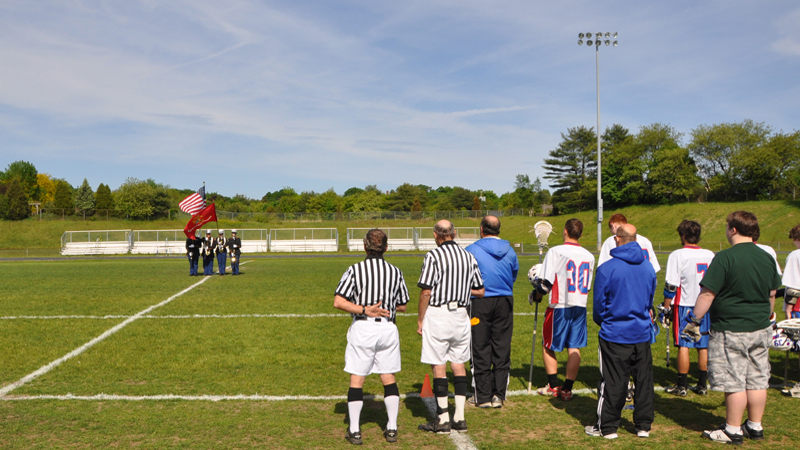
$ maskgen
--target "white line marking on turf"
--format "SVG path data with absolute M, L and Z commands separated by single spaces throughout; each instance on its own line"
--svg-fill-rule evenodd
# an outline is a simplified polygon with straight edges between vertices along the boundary
M 463 434 L 456 431 L 451 431 L 449 435 L 450 439 L 459 450 L 477 450 L 477 448 L 466 433 Z M 427 397 L 425 398 L 421 398 L 423 402 L 426 406 L 430 414 L 431 418 L 435 419 L 437 416 L 437 402 L 435 397 Z
M 0 399 L 15 389 L 47 373 L 64 362 L 81 354 L 90 348 L 114 334 L 129 324 L 139 319 L 153 310 L 167 304 L 205 282 L 210 278 L 203 278 L 202 280 L 159 303 L 151 306 L 130 317 L 119 324 L 111 328 L 102 334 L 64 356 L 51 362 L 17 381 L 0 388 Z
M 206 318 L 223 319 L 246 318 L 321 318 L 332 317 L 336 318 L 349 316 L 347 314 L 337 313 L 327 313 L 305 314 L 288 313 L 284 314 L 277 313 L 273 314 L 202 314 L 180 315 L 143 315 L 139 318 L 148 319 L 202 319 Z M 69 315 L 35 316 L 26 315 L 24 316 L 0 316 L 0 320 L 53 320 L 86 319 L 96 320 L 125 319 L 132 317 L 128 315 L 105 315 L 101 316 L 93 315 Z M 531 316 L 535 313 L 515 313 L 515 316 Z M 397 316 L 416 316 L 416 314 L 402 313 L 398 313 Z

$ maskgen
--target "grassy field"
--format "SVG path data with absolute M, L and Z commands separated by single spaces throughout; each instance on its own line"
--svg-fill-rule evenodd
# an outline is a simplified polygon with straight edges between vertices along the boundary
M 86 350 L 0 398 L 0 448 L 23 448 L 350 448 L 344 436 L 348 375 L 341 370 L 349 318 L 332 308 L 332 293 L 345 268 L 360 258 L 262 258 L 246 262 L 239 277 L 189 277 L 185 260 L 124 260 L 120 259 L 2 262 L 0 334 L 0 386 L 6 386 L 80 347 Z M 585 436 L 582 427 L 595 421 L 596 395 L 583 393 L 570 402 L 527 395 L 512 396 L 502 410 L 467 409 L 469 436 L 479 449 L 634 447 L 644 443 L 633 434 L 631 411 L 624 411 L 620 438 L 615 443 Z M 723 394 L 678 398 L 656 392 L 656 419 L 648 446 L 653 448 L 716 447 L 699 437 L 702 430 L 723 422 Z M 526 390 L 534 319 L 526 298 L 529 286 L 523 274 L 517 284 L 510 390 Z M 765 421 L 767 439 L 758 448 L 789 448 L 800 442 L 793 408 L 800 404 L 771 389 Z M 420 347 L 415 313 L 399 316 L 403 369 L 397 379 L 401 394 L 418 394 L 429 367 L 419 363 Z M 429 418 L 424 402 L 412 395 L 401 401 L 398 448 L 456 448 L 446 436 L 425 435 L 415 427 Z M 361 419 L 366 448 L 385 448 L 382 431 L 386 418 L 383 402 L 367 400 Z M 597 327 L 590 323 L 589 342 L 575 389 L 593 389 L 598 383 Z M 404 271 L 412 299 L 409 311 L 416 311 L 421 257 L 386 257 Z M 665 367 L 664 332 L 653 347 L 656 387 L 674 383 L 675 370 Z M 247 399 L 217 401 L 161 398 L 165 395 L 190 396 L 314 396 L 311 400 Z M 81 347 L 129 318 L 172 297 L 172 301 L 154 309 L 90 347 Z M 783 353 L 773 353 L 773 384 L 782 383 Z M 546 380 L 538 347 L 533 384 L 543 386 Z M 383 394 L 377 376 L 371 376 L 365 386 L 365 394 Z M 792 354 L 791 379 L 799 380 L 797 356 Z M 523 269 L 538 261 L 538 256 L 520 258 Z M 122 399 L 98 399 L 99 394 L 129 396 Z M 194 288 L 177 297 L 173 296 L 196 284 Z M 663 287 L 663 270 L 658 284 Z
M 646 236 L 653 242 L 657 250 L 670 250 L 679 245 L 675 229 L 682 219 L 697 220 L 703 227 L 703 240 L 708 248 L 718 250 L 727 246 L 724 235 L 725 218 L 729 212 L 742 209 L 757 214 L 761 227 L 761 242 L 770 244 L 780 251 L 794 250 L 788 237 L 788 231 L 800 222 L 800 201 L 762 201 L 756 202 L 698 204 L 692 203 L 664 206 L 637 206 L 603 212 L 606 223 L 613 213 L 622 213 Z M 186 224 L 185 220 L 136 221 L 113 219 L 107 221 L 97 217 L 97 220 L 53 220 L 39 221 L 32 219 L 18 222 L 0 221 L 0 257 L 57 256 L 61 236 L 66 230 L 183 229 Z M 340 236 L 340 248 L 344 251 L 347 228 L 380 227 L 433 227 L 434 220 L 386 220 L 323 222 L 308 221 L 304 222 L 269 221 L 265 223 L 223 220 L 217 225 L 223 229 L 238 228 L 337 228 Z M 536 221 L 547 218 L 558 230 L 568 218 L 577 217 L 585 223 L 584 246 L 593 247 L 596 242 L 596 211 L 587 211 L 571 215 L 545 218 L 513 217 L 503 218 L 502 237 L 512 242 L 524 244 L 525 253 L 535 252 L 535 237 L 531 230 Z M 478 227 L 480 219 L 453 219 L 456 226 L 465 227 Z M 608 228 L 604 224 L 603 231 L 604 238 L 609 236 Z

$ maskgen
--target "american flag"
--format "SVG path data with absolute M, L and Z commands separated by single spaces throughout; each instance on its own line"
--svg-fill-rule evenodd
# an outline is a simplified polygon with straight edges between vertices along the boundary
M 190 195 L 178 204 L 181 211 L 188 213 L 193 216 L 203 209 L 205 206 L 205 188 L 203 185 L 197 192 Z

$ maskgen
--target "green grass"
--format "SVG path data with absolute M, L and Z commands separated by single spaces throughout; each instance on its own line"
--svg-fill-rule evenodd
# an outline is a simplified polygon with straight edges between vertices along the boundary
M 257 314 L 337 314 L 332 305 L 333 292 L 343 271 L 359 257 L 258 259 L 242 266 L 242 277 L 211 277 L 203 284 L 139 320 L 43 376 L 13 391 L 11 396 L 116 394 L 136 396 L 170 394 L 195 395 L 346 395 L 349 377 L 342 369 L 349 317 L 310 317 L 167 318 L 162 316 Z M 0 402 L 0 448 L 129 448 L 350 448 L 344 440 L 346 401 L 134 401 L 29 400 Z M 184 260 L 120 260 L 0 262 L 5 282 L 0 284 L 3 316 L 101 315 L 131 315 L 160 302 L 200 280 L 188 276 Z M 631 411 L 624 411 L 620 439 L 610 443 L 583 435 L 583 426 L 594 422 L 596 395 L 577 395 L 571 403 L 539 397 L 515 396 L 500 410 L 467 409 L 471 440 L 481 449 L 632 447 L 643 444 L 632 433 Z M 0 319 L 0 386 L 12 382 L 91 340 L 124 319 Z M 724 411 L 722 394 L 713 392 L 706 397 L 676 398 L 657 392 L 656 419 L 648 446 L 656 448 L 716 446 L 699 438 L 701 430 L 721 423 Z M 412 299 L 408 314 L 399 317 L 403 370 L 397 375 L 401 393 L 418 393 L 429 367 L 419 363 L 420 339 L 416 333 L 417 279 L 422 261 L 421 257 L 386 257 L 404 271 Z M 770 390 L 765 424 L 767 440 L 759 448 L 788 448 L 800 440 L 792 412 L 796 402 Z M 421 400 L 409 397 L 402 402 L 399 419 L 401 448 L 455 448 L 447 437 L 424 435 L 415 428 L 428 418 Z M 527 389 L 534 317 L 517 315 L 513 337 L 511 390 Z M 385 448 L 381 432 L 386 419 L 382 402 L 366 401 L 362 420 L 366 448 Z M 599 377 L 597 358 L 597 325 L 589 324 L 589 346 L 582 352 L 583 360 L 576 389 L 595 388 Z M 663 331 L 653 348 L 655 385 L 671 385 L 675 378 L 674 368 L 665 368 Z M 524 273 L 539 257 L 521 257 L 522 272 L 516 285 L 515 312 L 532 313 L 526 299 L 529 288 Z M 546 383 L 538 338 L 533 385 Z M 782 382 L 783 354 L 773 353 L 773 384 Z M 381 395 L 383 391 L 377 376 L 370 376 L 364 393 Z M 798 381 L 797 356 L 792 354 L 791 379 Z M 565 355 L 559 354 L 561 379 Z M 659 255 L 663 266 L 667 255 Z
M 788 231 L 800 222 L 800 201 L 760 201 L 732 203 L 692 203 L 664 206 L 636 206 L 604 211 L 605 223 L 615 213 L 622 213 L 646 236 L 664 251 L 676 248 L 679 244 L 675 229 L 682 219 L 697 220 L 703 227 L 703 240 L 708 248 L 719 250 L 728 246 L 724 234 L 726 215 L 736 210 L 747 210 L 757 214 L 761 227 L 761 242 L 770 244 L 782 251 L 794 250 L 788 237 Z M 0 257 L 55 256 L 60 245 L 60 238 L 65 230 L 184 229 L 186 220 L 137 221 L 116 219 L 104 220 L 47 220 L 39 221 L 32 218 L 24 221 L 0 221 Z M 557 233 L 551 239 L 557 241 L 564 222 L 571 217 L 579 218 L 585 225 L 583 244 L 593 249 L 596 244 L 596 211 L 590 210 L 584 212 L 548 218 L 508 217 L 502 219 L 502 237 L 512 242 L 525 244 L 524 248 L 527 253 L 536 252 L 536 239 L 531 230 L 536 221 L 546 219 L 552 223 Z M 218 226 L 225 229 L 238 228 L 337 228 L 340 239 L 340 248 L 345 249 L 347 228 L 382 227 L 433 227 L 434 220 L 309 221 L 297 222 L 271 220 L 266 222 L 249 222 L 221 219 Z M 462 219 L 453 219 L 454 225 L 462 227 L 479 227 L 480 219 Z M 609 237 L 609 231 L 604 222 L 603 237 Z

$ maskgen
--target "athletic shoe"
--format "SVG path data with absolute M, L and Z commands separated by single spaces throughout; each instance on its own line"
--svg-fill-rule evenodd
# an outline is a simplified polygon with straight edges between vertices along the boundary
M 362 435 L 360 431 L 360 430 L 354 433 L 350 432 L 349 428 L 348 427 L 345 437 L 345 439 L 349 442 L 354 445 L 362 445 Z
M 463 420 L 459 421 L 455 421 L 452 425 L 451 429 L 460 433 L 466 433 L 467 431 L 467 425 L 466 420 Z
M 650 432 L 646 430 L 638 430 L 637 433 L 637 437 L 642 438 L 649 438 L 650 434 Z
M 703 386 L 697 385 L 696 386 L 692 388 L 692 391 L 696 393 L 698 395 L 706 395 L 708 394 L 708 390 L 707 386 Z
M 394 443 L 398 441 L 397 434 L 397 430 L 391 429 L 386 429 L 383 434 L 387 442 L 392 443 Z
M 551 388 L 549 384 L 544 387 L 540 388 L 536 391 L 538 395 L 553 397 L 559 397 L 561 392 L 561 385 L 554 388 Z
M 746 420 L 742 426 L 743 436 L 747 437 L 752 440 L 764 440 L 763 430 L 757 430 L 750 428 L 747 424 Z
M 596 425 L 590 426 L 585 426 L 585 433 L 590 436 L 597 437 L 602 437 L 606 439 L 617 439 L 618 437 L 617 433 L 612 433 L 607 435 L 603 435 L 600 430 Z
M 719 427 L 712 430 L 707 430 L 702 433 L 702 437 L 709 439 L 715 442 L 730 444 L 735 445 L 742 445 L 743 441 L 743 434 L 731 434 L 727 432 L 725 422 Z
M 572 400 L 573 395 L 571 390 L 567 391 L 562 389 L 560 392 L 560 397 L 563 401 L 567 402 Z
M 631 402 L 633 399 L 635 391 L 635 387 L 633 383 L 629 381 L 628 386 L 628 388 L 626 396 L 626 402 Z
M 492 402 L 490 401 L 491 402 L 486 402 L 476 405 L 480 408 L 485 409 L 489 409 L 494 407 Z
M 492 397 L 491 403 L 491 407 L 494 408 L 502 408 L 502 407 L 504 403 L 502 399 L 501 399 L 496 395 Z
M 449 421 L 444 423 L 440 423 L 438 417 L 430 422 L 423 424 L 418 425 L 418 429 L 422 431 L 431 432 L 438 434 L 449 434 L 451 430 L 451 425 Z
M 667 393 L 681 397 L 686 397 L 687 395 L 687 391 L 688 391 L 687 387 L 678 385 L 673 385 L 666 388 L 665 391 Z
M 474 394 L 468 398 L 467 401 L 470 405 L 475 406 L 477 406 L 477 401 L 476 394 Z

